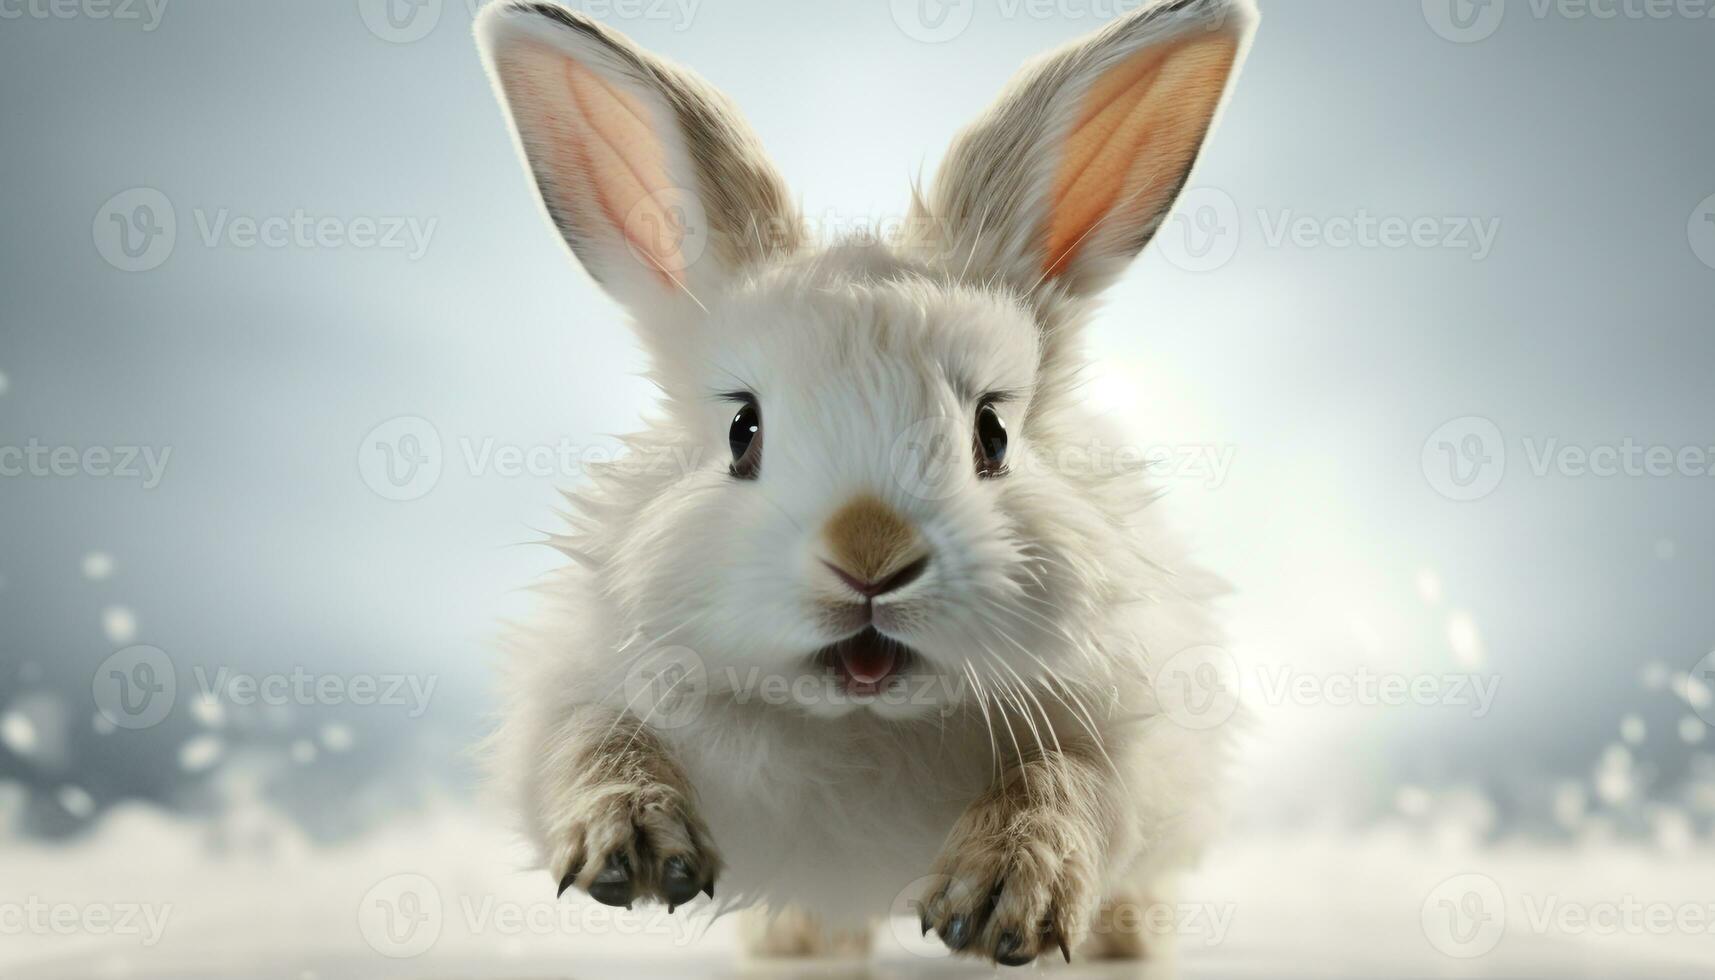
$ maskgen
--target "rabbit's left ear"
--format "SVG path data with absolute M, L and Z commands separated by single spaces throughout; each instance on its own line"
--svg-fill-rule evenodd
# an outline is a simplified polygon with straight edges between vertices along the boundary
M 722 95 L 693 75 L 643 51 L 626 38 L 576 12 L 553 4 L 507 0 L 487 6 L 477 21 L 476 36 L 549 215 L 578 259 L 601 285 L 647 323 L 654 313 L 679 314 L 747 267 L 797 245 L 802 229 L 783 185 L 748 128 Z
M 980 281 L 999 275 L 1025 291 L 1056 284 L 1075 295 L 1090 295 L 1107 285 L 1154 236 L 1187 181 L 1251 37 L 1257 18 L 1253 0 L 1158 0 L 1086 39 L 1049 55 L 1026 71 L 988 112 L 954 141 L 927 201 L 918 201 L 911 228 L 928 230 L 935 240 L 923 242 L 949 267 Z

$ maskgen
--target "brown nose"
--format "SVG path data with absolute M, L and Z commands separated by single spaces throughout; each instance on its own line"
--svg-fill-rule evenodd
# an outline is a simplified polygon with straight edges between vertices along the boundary
M 904 587 L 921 576 L 928 564 L 927 551 L 916 528 L 886 504 L 872 497 L 861 497 L 849 503 L 830 518 L 822 531 L 829 555 L 824 562 L 844 583 L 867 598 L 873 598 Z

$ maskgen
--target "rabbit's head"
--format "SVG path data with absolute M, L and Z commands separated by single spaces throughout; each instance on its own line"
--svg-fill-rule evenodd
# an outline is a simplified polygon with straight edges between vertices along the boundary
M 487 8 L 477 36 L 548 214 L 580 262 L 632 315 L 663 393 L 663 417 L 635 448 L 658 465 L 613 467 L 583 499 L 578 533 L 570 540 L 639 649 L 665 643 L 696 652 L 712 686 L 830 716 L 861 708 L 898 720 L 941 711 L 972 689 L 1013 690 L 1029 678 L 1100 684 L 1112 607 L 1145 599 L 1163 574 L 1125 527 L 1143 501 L 1137 467 L 1097 473 L 1059 464 L 1089 433 L 1074 406 L 1080 309 L 1147 244 L 1183 188 L 1252 33 L 1252 0 L 1175 0 L 1153 4 L 1032 65 L 981 119 L 957 138 L 931 190 L 914 198 L 902 241 L 813 243 L 758 142 L 719 92 L 585 17 L 548 4 L 508 2 Z

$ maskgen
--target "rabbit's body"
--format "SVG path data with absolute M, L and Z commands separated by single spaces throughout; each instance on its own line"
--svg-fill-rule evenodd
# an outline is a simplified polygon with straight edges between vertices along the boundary
M 719 882 L 721 903 L 806 908 L 827 926 L 854 930 L 912 900 L 948 946 L 1011 964 L 1085 939 L 1102 897 L 1141 894 L 1158 876 L 1191 860 L 1210 829 L 1225 735 L 1167 716 L 1160 688 L 1169 659 L 1220 639 L 1206 609 L 1215 583 L 1192 568 L 1149 504 L 1142 455 L 1101 456 L 1095 446 L 1125 447 L 1076 398 L 1080 332 L 1090 297 L 1148 239 L 1187 171 L 1250 29 L 1249 6 L 1232 0 L 1181 1 L 1149 10 L 1047 63 L 955 148 L 934 193 L 915 207 L 914 235 L 895 246 L 805 243 L 771 172 L 717 95 L 584 19 L 535 4 L 492 7 L 478 29 L 551 213 L 582 261 L 635 312 L 664 397 L 659 419 L 573 497 L 573 527 L 553 541 L 576 562 L 546 583 L 543 619 L 514 638 L 497 761 L 546 868 L 609 905 L 653 897 L 681 905 Z M 1164 148 L 1165 160 L 1107 174 L 1125 190 L 1083 176 L 1127 162 L 1104 149 L 1136 130 Z M 626 215 L 660 219 L 688 202 L 702 241 L 648 239 Z M 1152 88 L 1197 85 L 1190 109 L 1148 128 Z M 978 220 L 983 200 L 1026 213 L 1058 200 L 1045 218 Z M 1079 167 L 1037 147 L 1030 120 L 1062 137 Z
M 886 708 L 920 716 L 910 725 L 865 709 L 830 718 L 782 708 L 795 683 L 832 703 L 837 697 L 814 666 L 788 676 L 757 653 L 753 634 L 668 636 L 667 667 L 639 674 L 636 659 L 617 652 L 637 647 L 637 635 L 672 633 L 687 611 L 677 604 L 659 613 L 664 622 L 647 626 L 628 614 L 600 573 L 650 559 L 630 553 L 637 541 L 683 520 L 659 509 L 685 477 L 679 467 L 696 436 L 665 422 L 635 439 L 632 457 L 594 473 L 591 484 L 573 497 L 581 513 L 599 515 L 555 542 L 579 559 L 541 590 L 551 605 L 536 628 L 515 638 L 507 724 L 501 733 L 505 782 L 530 794 L 554 773 L 541 771 L 541 746 L 554 744 L 554 728 L 581 711 L 664 705 L 651 725 L 696 792 L 699 811 L 724 860 L 723 897 L 810 908 L 830 928 L 855 929 L 900 905 L 931 867 L 957 817 L 996 779 L 995 741 L 1047 739 L 1036 712 L 1050 710 L 1067 740 L 1085 738 L 1090 724 L 1125 779 L 1119 796 L 1089 802 L 1109 809 L 1133 841 L 1131 862 L 1102 869 L 1104 890 L 1146 886 L 1159 873 L 1190 860 L 1209 827 L 1222 739 L 1188 730 L 1155 713 L 1151 683 L 1162 663 L 1150 651 L 1176 652 L 1217 637 L 1204 601 L 1215 585 L 1191 568 L 1149 504 L 1147 488 L 1098 472 L 1079 496 L 1107 503 L 1088 546 L 1116 552 L 1112 563 L 1132 569 L 1126 599 L 1110 601 L 1076 631 L 1112 656 L 1101 684 L 1085 684 L 1068 705 L 1045 694 L 1025 712 L 1016 704 L 949 703 L 961 679 L 924 674 Z M 825 260 L 773 270 L 774 277 L 802 276 L 792 291 L 828 307 L 819 330 L 785 330 L 778 356 L 809 365 L 841 348 L 841 330 L 870 330 L 876 313 L 850 293 L 891 289 L 865 281 L 878 257 L 872 256 L 853 273 Z M 831 413 L 870 418 L 889 407 L 861 397 L 862 379 L 852 378 L 852 392 L 818 390 Z M 1072 402 L 1044 429 L 1077 434 L 1081 446 L 1105 425 Z M 702 673 L 690 695 L 658 698 L 661 681 L 686 664 Z M 826 505 L 820 491 L 806 487 L 771 504 L 809 514 Z M 923 301 L 909 285 L 875 303 L 907 309 Z M 892 446 L 883 445 L 867 465 L 885 474 Z M 793 327 L 814 319 L 808 311 L 787 309 L 781 320 Z M 552 827 L 539 824 L 531 839 L 552 843 Z M 1039 637 L 1041 655 L 1054 656 L 1056 645 Z M 584 772 L 568 767 L 563 775 L 574 786 Z M 997 652 L 1012 655 L 1005 640 L 995 637 Z M 522 813 L 543 812 L 527 797 Z M 719 554 L 693 560 L 720 564 Z M 1059 449 L 1045 436 L 1044 453 Z

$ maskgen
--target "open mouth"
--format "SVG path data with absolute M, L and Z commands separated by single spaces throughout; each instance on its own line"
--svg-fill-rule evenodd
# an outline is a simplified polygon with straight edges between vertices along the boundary
M 883 635 L 870 626 L 860 632 L 822 649 L 816 656 L 818 661 L 831 668 L 847 693 L 872 694 L 879 692 L 888 680 L 908 668 L 915 655 L 909 647 Z

